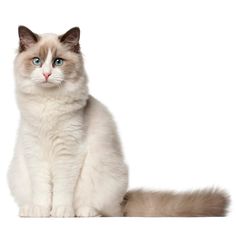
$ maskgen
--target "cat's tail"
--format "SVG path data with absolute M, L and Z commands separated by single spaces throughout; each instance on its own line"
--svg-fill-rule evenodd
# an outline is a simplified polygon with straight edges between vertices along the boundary
M 223 191 L 216 189 L 207 189 L 205 190 L 199 190 L 191 192 L 184 192 L 180 193 L 172 192 L 160 192 L 137 190 L 130 191 L 126 194 L 125 199 L 123 203 L 123 210 L 124 216 L 132 217 L 189 217 L 212 216 L 225 216 L 227 212 L 227 208 L 229 204 L 229 198 L 227 194 Z

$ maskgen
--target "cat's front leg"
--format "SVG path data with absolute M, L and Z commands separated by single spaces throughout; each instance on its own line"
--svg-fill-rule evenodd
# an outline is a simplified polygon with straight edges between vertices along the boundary
M 12 193 L 14 197 L 20 208 L 19 213 L 20 217 L 49 217 L 51 209 L 52 187 L 51 182 L 50 165 L 49 161 L 45 156 L 41 144 L 38 139 L 34 134 L 29 127 L 23 126 L 21 124 L 19 131 L 19 135 L 17 139 L 14 156 L 14 158 L 9 169 L 8 176 L 9 185 Z
M 31 157 L 31 160 L 28 161 L 28 166 L 30 178 L 31 182 L 32 196 L 31 202 L 25 205 L 21 206 L 20 211 L 20 216 L 25 217 L 48 217 L 50 216 L 51 204 L 51 191 L 52 193 L 51 186 L 51 180 L 48 163 L 41 160 L 37 157 Z M 24 188 L 24 186 L 21 187 Z
M 53 204 L 51 214 L 51 216 L 56 217 L 74 217 L 75 213 L 73 204 L 75 187 L 79 176 L 81 165 L 81 161 L 79 156 L 74 156 L 69 154 L 62 157 L 57 157 L 53 164 Z

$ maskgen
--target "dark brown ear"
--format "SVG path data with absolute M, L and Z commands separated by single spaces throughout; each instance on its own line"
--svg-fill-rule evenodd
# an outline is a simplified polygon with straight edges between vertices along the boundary
M 80 49 L 79 41 L 80 37 L 80 29 L 77 27 L 75 27 L 71 29 L 64 34 L 60 36 L 59 37 L 60 42 L 64 44 L 72 51 L 76 53 L 79 53 Z
M 20 38 L 19 52 L 22 52 L 26 50 L 32 46 L 34 44 L 38 42 L 39 38 L 39 36 L 31 31 L 31 30 L 24 26 L 19 26 L 18 28 L 19 40 Z

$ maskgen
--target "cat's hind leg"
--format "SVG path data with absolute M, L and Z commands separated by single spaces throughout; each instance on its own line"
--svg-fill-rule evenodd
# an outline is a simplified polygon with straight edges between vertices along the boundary
M 87 217 L 110 216 L 122 216 L 121 204 L 124 196 L 127 190 L 127 169 L 125 165 L 121 162 L 114 163 L 104 163 L 103 161 L 103 166 L 96 164 L 96 161 L 91 161 L 90 163 L 86 162 L 83 169 L 76 188 L 75 195 L 74 203 L 75 213 L 77 217 Z

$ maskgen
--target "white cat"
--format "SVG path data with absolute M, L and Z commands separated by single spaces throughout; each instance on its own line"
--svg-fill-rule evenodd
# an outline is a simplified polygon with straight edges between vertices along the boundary
M 20 208 L 19 215 L 25 217 L 34 217 L 115 216 L 191 216 L 225 215 L 228 202 L 227 195 L 217 190 L 207 190 L 190 193 L 184 193 L 132 191 L 127 193 L 128 181 L 128 170 L 123 158 L 120 142 L 112 116 L 105 107 L 88 93 L 87 80 L 79 45 L 80 31 L 76 26 L 61 36 L 51 34 L 37 35 L 24 26 L 19 26 L 20 47 L 15 62 L 16 95 L 21 115 L 19 131 L 15 150 L 15 154 L 8 173 L 10 189 Z

